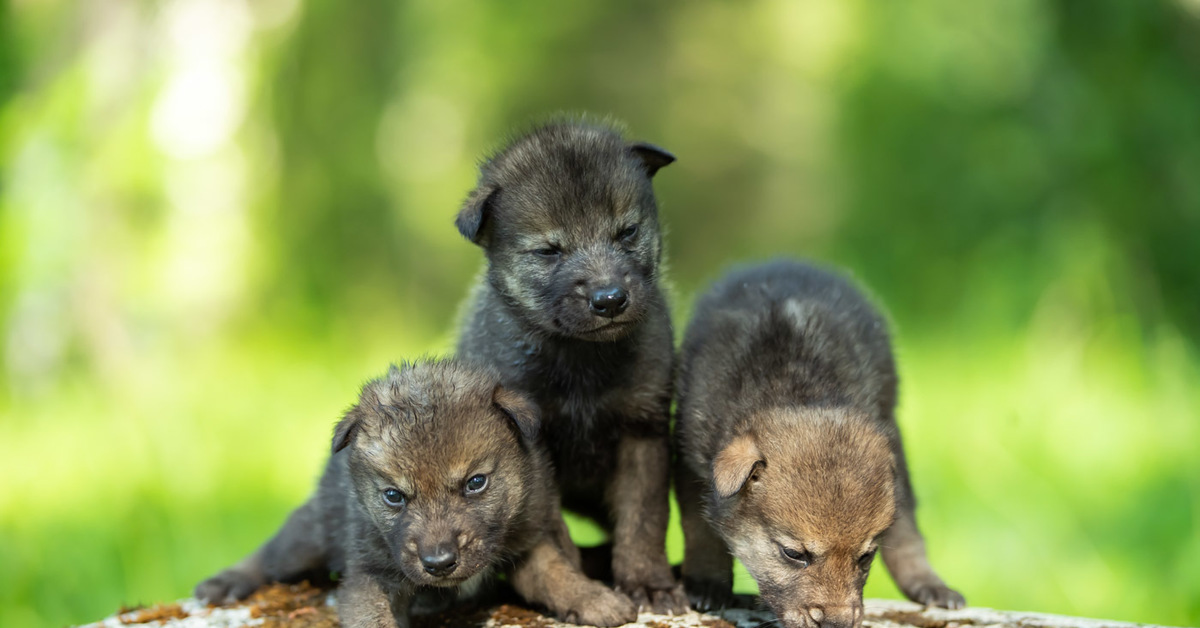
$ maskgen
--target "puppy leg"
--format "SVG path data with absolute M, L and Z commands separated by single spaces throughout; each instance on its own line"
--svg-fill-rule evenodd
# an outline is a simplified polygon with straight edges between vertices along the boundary
M 315 502 L 311 500 L 293 512 L 280 530 L 263 546 L 235 565 L 205 580 L 196 586 L 193 596 L 206 603 L 231 603 L 244 598 L 266 583 L 274 581 L 291 581 L 320 568 L 325 564 L 327 555 Z
M 637 610 L 629 598 L 608 588 L 601 583 L 587 578 L 562 551 L 553 539 L 547 538 L 534 547 L 517 565 L 510 574 L 513 587 L 527 601 L 545 606 L 566 622 L 594 626 L 618 626 L 637 620 Z
M 196 586 L 193 593 L 194 597 L 205 604 L 230 604 L 248 596 L 267 582 L 262 567 L 262 550 L 261 548 L 234 565 L 203 581 Z
M 341 625 L 346 628 L 408 628 L 410 624 L 408 615 L 412 592 L 406 591 L 389 592 L 385 590 L 379 581 L 368 575 L 351 569 L 338 588 L 338 614 Z
M 618 590 L 628 594 L 637 606 L 661 613 L 685 612 L 688 608 L 686 595 L 673 577 L 665 552 L 665 540 L 669 514 L 670 452 L 666 437 L 652 438 L 625 436 L 618 445 L 616 470 L 608 488 L 608 500 L 615 519 L 613 534 L 613 575 Z
M 732 605 L 733 560 L 726 544 L 703 517 L 703 481 L 681 461 L 676 465 L 675 484 L 685 542 L 685 554 L 682 569 L 684 586 L 692 607 L 703 612 Z
M 551 519 L 550 523 L 551 539 L 559 548 L 566 559 L 578 570 L 582 570 L 582 559 L 580 550 L 571 538 L 569 529 L 562 515 L 562 505 L 557 489 L 550 489 L 553 495 L 549 509 Z
M 893 449 L 897 462 L 896 480 L 897 484 L 897 519 L 880 539 L 882 557 L 896 585 L 909 599 L 925 605 L 954 609 L 965 607 L 965 599 L 961 594 L 947 586 L 935 572 L 928 561 L 925 545 L 915 521 L 915 503 L 903 453 L 898 442 Z

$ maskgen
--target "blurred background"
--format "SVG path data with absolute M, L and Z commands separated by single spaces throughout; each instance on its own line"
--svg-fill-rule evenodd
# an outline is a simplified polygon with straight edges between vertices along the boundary
M 186 597 L 195 583 L 257 547 L 309 493 L 325 458 L 332 425 L 366 381 L 393 360 L 451 350 L 457 310 L 483 258 L 451 225 L 481 157 L 513 132 L 560 110 L 610 115 L 627 123 L 631 137 L 664 145 L 680 159 L 655 177 L 667 238 L 675 323 L 682 328 L 695 294 L 732 262 L 791 254 L 847 266 L 891 311 L 902 379 L 900 413 L 932 563 L 974 605 L 1182 625 L 1200 620 L 1200 0 L 819 1 L 490 3 L 303 0 L 7 0 L 0 16 L 0 626 L 56 626 L 100 618 L 120 606 Z M 877 564 L 866 595 L 897 597 L 885 570 Z M 573 521 L 579 539 L 595 541 L 597 530 Z M 672 525 L 670 556 L 681 556 L 678 524 Z

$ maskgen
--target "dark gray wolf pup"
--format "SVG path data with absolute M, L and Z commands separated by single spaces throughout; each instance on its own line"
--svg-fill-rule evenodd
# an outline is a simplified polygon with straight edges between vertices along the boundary
M 941 580 L 931 568 L 914 516 L 915 503 L 895 417 L 897 379 L 884 319 L 849 281 L 830 271 L 792 261 L 777 261 L 728 273 L 698 301 L 682 347 L 678 387 L 677 433 L 680 456 L 676 481 L 686 540 L 683 580 L 694 603 L 702 608 L 724 603 L 732 591 L 731 554 L 741 560 L 758 583 L 762 597 L 786 627 L 859 626 L 862 618 L 862 589 L 877 548 L 899 588 L 914 601 L 950 608 L 962 608 L 965 599 Z
M 343 626 L 391 628 L 409 626 L 409 605 L 417 593 L 452 589 L 461 597 L 469 596 L 494 569 L 507 567 L 512 586 L 530 602 L 542 604 L 569 621 L 606 626 L 620 625 L 637 617 L 631 602 L 602 584 L 586 578 L 559 547 L 566 534 L 548 461 L 537 442 L 538 411 L 524 396 L 501 387 L 495 372 L 456 361 L 426 361 L 391 369 L 385 377 L 366 383 L 358 402 L 336 426 L 332 454 L 314 497 L 294 512 L 271 540 L 240 563 L 198 584 L 195 597 L 210 603 L 241 599 L 269 581 L 293 581 L 316 574 L 340 571 L 338 612 Z
M 484 248 L 488 269 L 476 287 L 459 344 L 459 355 L 497 367 L 504 385 L 531 395 L 542 412 L 544 438 L 550 450 L 565 507 L 595 518 L 613 533 L 612 573 L 617 587 L 641 606 L 662 612 L 686 609 L 686 599 L 669 570 L 664 545 L 668 519 L 669 461 L 669 411 L 673 349 L 668 310 L 659 283 L 662 243 L 651 177 L 675 157 L 649 144 L 628 142 L 610 126 L 570 120 L 549 123 L 517 139 L 483 163 L 479 180 L 457 217 L 456 226 L 466 238 Z

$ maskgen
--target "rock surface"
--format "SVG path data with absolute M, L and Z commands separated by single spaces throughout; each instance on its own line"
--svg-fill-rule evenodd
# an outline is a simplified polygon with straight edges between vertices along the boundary
M 240 604 L 211 608 L 193 599 L 141 609 L 127 609 L 84 628 L 116 628 L 124 626 L 153 626 L 163 628 L 237 628 L 255 626 L 270 628 L 337 628 L 336 597 L 328 591 L 305 585 L 273 585 L 262 589 Z M 891 600 L 866 600 L 865 628 L 958 628 L 962 627 L 1063 628 L 1130 628 L 1149 625 L 1033 613 L 1005 611 L 974 607 L 953 611 L 923 607 L 914 603 Z M 450 613 L 414 618 L 413 628 L 452 628 L 476 626 L 482 628 L 565 628 L 572 626 L 515 605 L 504 604 L 487 609 Z M 628 628 L 756 628 L 773 619 L 769 612 L 758 610 L 730 609 L 713 614 L 690 613 L 676 616 L 644 614 Z

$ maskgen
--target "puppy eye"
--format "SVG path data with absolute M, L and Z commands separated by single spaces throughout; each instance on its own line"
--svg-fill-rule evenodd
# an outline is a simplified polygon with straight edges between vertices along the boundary
M 639 226 L 636 223 L 627 227 L 617 235 L 617 239 L 622 242 L 629 243 L 637 235 Z
M 465 484 L 465 494 L 477 494 L 482 492 L 488 485 L 488 476 L 481 474 L 470 477 Z
M 536 249 L 530 252 L 537 256 L 548 259 L 554 259 L 561 255 L 561 249 L 555 246 L 547 246 L 542 248 Z
M 394 488 L 388 488 L 383 491 L 383 499 L 386 504 L 393 507 L 401 507 L 406 505 L 408 499 L 406 495 L 400 491 Z
M 795 563 L 800 567 L 804 568 L 810 565 L 813 558 L 811 553 L 806 550 L 802 551 L 798 551 L 784 546 L 780 546 L 783 554 L 786 558 Z
M 858 560 L 858 564 L 860 568 L 865 571 L 869 569 L 871 565 L 876 552 L 876 550 L 871 550 L 871 551 L 861 556 Z

